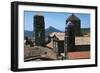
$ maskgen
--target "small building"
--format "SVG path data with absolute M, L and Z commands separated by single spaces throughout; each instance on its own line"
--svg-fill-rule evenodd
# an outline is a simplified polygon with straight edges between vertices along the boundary
M 54 32 L 50 34 L 51 40 L 53 46 L 53 50 L 57 53 L 58 56 L 63 55 L 64 55 L 64 39 L 65 33 L 63 32 Z
M 53 43 L 54 45 L 53 46 L 54 48 L 58 54 L 59 55 L 57 56 L 64 55 L 64 41 L 55 35 L 53 37 Z

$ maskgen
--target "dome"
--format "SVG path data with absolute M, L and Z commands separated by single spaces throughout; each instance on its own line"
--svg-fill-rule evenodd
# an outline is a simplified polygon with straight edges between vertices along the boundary
M 74 15 L 76 14 L 71 14 L 73 15 L 70 15 L 66 21 L 66 29 L 65 27 L 66 31 L 69 29 L 70 29 L 74 28 L 75 34 L 75 36 L 80 36 L 81 32 L 80 23 L 81 23 L 80 19 L 76 16 Z
M 72 13 L 72 15 L 68 17 L 68 20 L 67 18 L 66 22 L 71 21 L 80 21 L 80 19 L 76 16 L 74 16 L 76 15 Z

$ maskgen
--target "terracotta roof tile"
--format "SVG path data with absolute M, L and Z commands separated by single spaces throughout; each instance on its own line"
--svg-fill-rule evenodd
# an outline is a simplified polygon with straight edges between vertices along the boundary
M 90 57 L 90 53 L 91 52 L 87 51 L 82 52 L 84 51 L 80 52 L 69 52 L 68 54 L 68 58 L 71 59 L 89 59 Z
M 78 37 L 79 36 L 75 37 L 75 45 L 89 45 L 90 43 L 90 36 L 80 36 Z M 52 37 L 55 35 L 59 40 L 64 40 L 65 38 L 65 33 L 63 32 L 54 32 L 49 35 Z

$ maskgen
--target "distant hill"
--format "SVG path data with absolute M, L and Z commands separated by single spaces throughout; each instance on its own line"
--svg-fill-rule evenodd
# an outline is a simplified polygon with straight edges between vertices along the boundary
M 50 33 L 55 32 L 63 32 L 61 31 L 60 30 L 55 28 L 51 26 L 46 29 L 45 30 L 45 36 L 48 36 Z M 34 37 L 33 36 L 33 32 L 32 31 L 24 30 L 24 37 L 26 37 L 26 36 L 30 38 Z
M 27 37 L 32 38 L 33 34 L 33 32 L 32 31 L 24 30 L 24 37 Z
M 60 30 L 55 28 L 51 26 L 46 29 L 45 30 L 45 36 L 48 36 L 50 33 L 55 32 L 63 32 L 61 31 Z M 32 31 L 25 30 L 24 33 L 24 37 L 25 37 L 28 36 L 26 37 L 32 38 L 34 36 Z M 81 28 L 81 32 L 82 36 L 84 34 L 90 33 L 90 28 Z
M 46 35 L 47 35 L 53 32 L 62 32 L 62 31 L 51 26 L 49 27 L 46 29 L 45 28 Z

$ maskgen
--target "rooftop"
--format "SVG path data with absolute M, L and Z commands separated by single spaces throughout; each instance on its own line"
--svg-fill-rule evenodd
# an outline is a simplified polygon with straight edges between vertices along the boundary
M 86 36 L 76 36 L 75 39 L 75 45 L 90 45 L 90 36 L 86 35 L 88 36 L 84 35 Z M 64 41 L 65 35 L 65 33 L 63 32 L 54 32 L 50 34 L 50 37 L 56 36 L 57 39 L 58 37 L 58 41 Z M 53 48 L 53 42 L 51 41 L 48 45 L 47 43 L 47 47 Z

